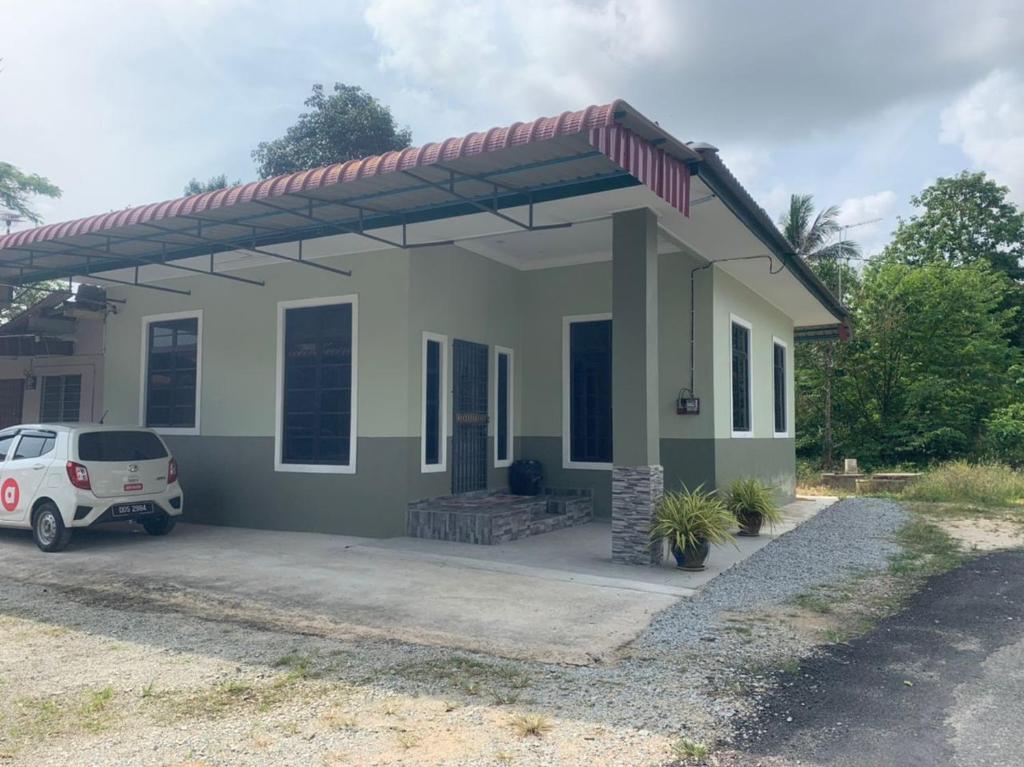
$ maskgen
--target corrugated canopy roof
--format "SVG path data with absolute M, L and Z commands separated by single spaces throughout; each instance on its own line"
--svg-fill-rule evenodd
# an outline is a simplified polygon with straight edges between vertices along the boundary
M 335 234 L 356 234 L 399 247 L 420 247 L 405 225 L 484 211 L 502 216 L 503 209 L 644 183 L 685 215 L 688 211 L 690 169 L 709 172 L 731 190 L 762 239 L 789 262 L 795 273 L 831 311 L 843 311 L 803 263 L 764 213 L 727 171 L 711 150 L 690 148 L 620 100 L 611 103 L 394 152 L 290 174 L 238 186 L 31 229 L 0 236 L 0 282 L 22 285 L 52 278 L 81 278 L 114 270 L 155 265 L 203 273 L 214 273 L 213 255 L 208 270 L 180 264 L 181 260 L 240 249 L 287 260 L 296 260 L 262 249 L 269 245 Z M 400 226 L 401 239 L 382 239 L 378 230 Z M 521 227 L 534 229 L 532 221 L 515 221 Z M 247 281 L 241 277 L 218 273 L 219 277 Z

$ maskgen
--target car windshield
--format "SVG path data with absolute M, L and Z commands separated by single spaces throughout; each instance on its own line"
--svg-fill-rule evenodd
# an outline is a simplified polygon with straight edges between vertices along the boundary
M 139 431 L 98 431 L 79 434 L 78 442 L 78 455 L 81 460 L 103 462 L 153 460 L 167 457 L 167 452 L 159 438 L 151 432 Z

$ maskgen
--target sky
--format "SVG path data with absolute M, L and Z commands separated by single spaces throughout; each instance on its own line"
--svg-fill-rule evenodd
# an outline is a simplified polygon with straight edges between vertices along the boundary
M 64 190 L 60 200 L 38 200 L 37 209 L 50 223 L 180 196 L 187 180 L 222 174 L 247 181 L 257 177 L 250 153 L 259 141 L 277 138 L 297 117 L 313 82 L 359 84 L 391 108 L 399 124 L 411 128 L 414 145 L 622 98 L 680 138 L 712 143 L 743 184 L 775 219 L 784 210 L 792 193 L 812 194 L 818 206 L 839 204 L 844 225 L 882 219 L 848 231 L 870 255 L 883 247 L 899 216 L 911 215 L 910 198 L 937 178 L 967 169 L 987 171 L 1024 206 L 1024 3 L 1019 0 L 862 0 L 856 3 L 782 0 L 309 0 L 291 3 L 233 0 L 0 0 L 0 159 L 50 178 Z

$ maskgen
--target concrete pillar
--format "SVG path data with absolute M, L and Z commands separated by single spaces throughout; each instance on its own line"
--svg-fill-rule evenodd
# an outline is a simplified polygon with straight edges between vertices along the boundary
M 612 559 L 616 562 L 630 564 L 654 564 L 661 560 L 662 546 L 651 546 L 649 532 L 654 511 L 663 494 L 663 471 L 660 460 L 658 341 L 658 279 L 657 216 L 652 210 L 644 208 L 613 214 L 612 301 L 613 324 L 612 369 L 613 433 L 612 504 Z

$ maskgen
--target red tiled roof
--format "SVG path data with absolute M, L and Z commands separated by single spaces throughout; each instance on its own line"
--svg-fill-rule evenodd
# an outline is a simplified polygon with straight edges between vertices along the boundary
M 238 186 L 48 225 L 0 236 L 0 249 L 95 232 L 211 210 L 351 182 L 361 178 L 377 176 L 551 139 L 558 136 L 572 135 L 615 124 L 617 112 L 626 107 L 625 102 L 617 101 L 601 106 L 591 106 L 581 110 L 491 129 L 426 145 L 283 175 Z

